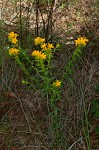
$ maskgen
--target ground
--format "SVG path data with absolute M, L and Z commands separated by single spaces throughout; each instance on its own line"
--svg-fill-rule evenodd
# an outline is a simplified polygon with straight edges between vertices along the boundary
M 81 122 L 83 115 L 83 95 L 81 96 L 82 92 L 86 100 L 86 107 L 90 109 L 92 106 L 92 101 L 99 98 L 99 94 L 95 90 L 97 83 L 98 85 L 99 73 L 98 67 L 99 47 L 99 20 L 98 18 L 99 4 L 97 0 L 93 2 L 92 0 L 88 1 L 78 1 L 69 2 L 64 5 L 61 4 L 60 7 L 56 7 L 53 13 L 53 43 L 59 43 L 62 45 L 55 57 L 56 59 L 56 67 L 60 67 L 60 72 L 62 71 L 64 66 L 67 62 L 75 48 L 74 41 L 77 37 L 82 36 L 86 36 L 89 40 L 90 44 L 85 50 L 85 56 L 82 60 L 80 66 L 75 63 L 74 84 L 72 89 L 65 80 L 62 95 L 62 101 L 57 104 L 61 111 L 60 117 L 63 123 L 62 131 L 66 138 L 66 147 L 74 146 L 71 149 L 78 150 L 87 150 L 86 143 L 83 137 L 83 132 Z M 12 150 L 50 150 L 49 142 L 53 139 L 47 134 L 47 130 L 50 123 L 47 116 L 48 114 L 48 106 L 46 98 L 42 97 L 39 91 L 28 90 L 21 82 L 23 76 L 23 72 L 19 69 L 14 61 L 4 54 L 5 48 L 3 48 L 3 54 L 4 56 L 0 70 L 1 79 L 0 92 L 1 96 L 0 105 L 0 149 L 5 150 L 9 149 Z M 0 7 L 1 11 L 0 18 L 1 33 L 0 35 L 1 43 L 1 47 L 6 44 L 7 40 L 7 33 L 13 30 L 20 33 L 19 19 L 20 15 L 20 5 L 19 1 L 11 1 L 4 0 L 0 2 Z M 33 9 L 32 1 L 30 3 L 22 1 L 22 33 L 23 41 L 26 40 L 26 34 L 32 32 L 31 37 L 34 37 L 36 20 L 36 9 Z M 99 150 L 99 139 L 94 129 L 99 126 L 99 122 L 92 113 L 89 113 L 88 118 L 91 126 L 89 131 L 91 142 L 92 150 Z M 43 13 L 39 15 L 38 23 L 39 31 L 43 36 L 42 32 L 43 26 L 42 19 L 42 15 L 46 25 L 47 11 L 44 3 L 40 7 Z M 32 50 L 32 46 L 28 44 L 28 47 Z M 27 26 L 26 20 L 30 22 Z M 72 144 L 78 142 L 73 146 Z M 3 35 L 5 40 L 2 39 Z M 65 149 L 68 150 L 68 148 Z

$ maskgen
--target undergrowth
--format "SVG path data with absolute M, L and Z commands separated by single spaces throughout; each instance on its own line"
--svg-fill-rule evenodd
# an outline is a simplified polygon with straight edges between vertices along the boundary
M 99 104 L 98 99 L 99 85 L 93 79 L 94 74 L 97 72 L 97 67 L 92 66 L 93 60 L 97 66 L 97 48 L 99 44 L 97 30 L 91 30 L 86 21 L 82 19 L 81 14 L 86 15 L 85 11 L 80 10 L 76 12 L 76 21 L 81 22 L 81 26 L 86 25 L 79 33 L 72 34 L 73 28 L 75 25 L 74 20 L 69 20 L 65 26 L 67 26 L 67 31 L 63 30 L 59 36 L 62 24 L 60 26 L 60 31 L 57 27 L 57 34 L 56 32 L 56 28 L 54 27 L 55 19 L 53 15 L 58 9 L 64 12 L 65 9 L 68 10 L 75 4 L 76 6 L 81 5 L 79 0 L 69 2 L 61 1 L 41 0 L 43 1 L 35 0 L 27 1 L 26 7 L 24 7 L 23 1 L 20 0 L 18 4 L 19 7 L 14 10 L 15 12 L 19 11 L 15 17 L 11 20 L 14 22 L 14 27 L 0 20 L 0 40 L 1 38 L 0 47 L 0 74 L 1 78 L 0 83 L 0 95 L 1 93 L 0 102 L 1 103 L 0 110 L 0 116 L 1 120 L 0 125 L 0 137 L 1 139 L 0 148 L 6 150 L 16 150 L 20 149 L 39 150 L 43 149 L 50 150 L 50 149 L 57 150 L 72 150 L 87 149 L 89 150 L 94 149 L 92 136 L 95 135 L 96 146 L 99 135 Z M 35 14 L 34 18 L 34 22 L 30 24 L 31 14 Z M 95 56 L 91 56 L 91 52 L 93 55 L 93 48 L 95 51 Z M 16 5 L 17 5 L 17 1 L 10 1 Z M 66 38 L 64 43 L 64 33 Z M 92 86 L 96 86 L 94 90 Z M 90 56 L 93 58 L 90 60 Z M 70 38 L 68 42 L 68 37 Z

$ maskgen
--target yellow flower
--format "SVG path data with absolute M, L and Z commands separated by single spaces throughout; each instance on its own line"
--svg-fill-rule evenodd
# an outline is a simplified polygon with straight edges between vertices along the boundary
M 38 59 L 46 59 L 46 55 L 45 54 L 40 52 L 41 51 L 36 50 L 32 52 L 32 56 L 36 57 Z
M 39 59 L 46 59 L 46 55 L 43 53 L 41 53 L 39 57 L 41 58 Z
M 11 39 L 16 38 L 18 35 L 12 31 L 12 33 L 11 31 L 8 35 L 8 38 Z
M 38 56 L 39 52 L 39 51 L 36 50 L 32 52 L 32 56 Z
M 51 52 L 52 48 L 54 48 L 53 44 L 48 43 L 48 44 L 45 43 L 41 45 L 42 50 L 45 51 L 47 50 L 48 51 Z M 49 50 L 50 50 L 51 51 L 49 51 Z
M 57 81 L 52 84 L 57 87 L 61 86 L 61 82 L 62 81 L 56 80 Z
M 35 45 L 39 45 L 44 43 L 45 42 L 45 38 L 38 37 L 34 39 L 34 41 Z
M 9 50 L 9 54 L 12 55 L 18 55 L 20 51 L 21 50 L 19 50 L 15 48 L 12 48 Z
M 12 33 L 11 31 L 8 35 L 8 39 L 14 44 L 15 44 L 19 41 L 17 39 L 18 34 L 17 34 L 12 31 Z
M 53 44 L 48 43 L 47 47 L 49 48 L 47 49 L 51 49 L 54 48 Z
M 41 38 L 41 44 L 45 42 L 45 38 Z
M 89 40 L 88 39 L 83 37 L 80 37 L 76 40 L 75 41 L 76 46 L 77 46 L 81 45 L 86 46 L 87 42 L 89 42 Z
M 13 38 L 11 42 L 14 44 L 15 44 L 19 41 L 15 38 Z
M 47 44 L 45 42 L 42 46 L 41 44 L 41 47 L 43 50 L 47 50 Z

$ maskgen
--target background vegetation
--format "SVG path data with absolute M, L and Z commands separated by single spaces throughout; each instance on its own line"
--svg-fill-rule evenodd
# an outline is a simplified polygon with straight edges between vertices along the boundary
M 99 4 L 98 0 L 81 0 L 70 0 L 72 1 L 64 0 L 4 0 L 0 0 L 0 66 L 0 150 L 51 150 L 49 149 L 57 150 L 99 150 L 99 99 L 99 72 L 98 68 L 99 60 L 99 15 Z M 50 114 L 51 109 L 49 105 L 49 98 L 41 94 L 42 90 L 35 90 L 29 87 L 28 83 L 22 84 L 22 80 L 25 79 L 24 71 L 18 66 L 13 57 L 10 57 L 8 52 L 11 47 L 11 44 L 8 39 L 8 33 L 12 31 L 16 32 L 19 36 L 18 38 L 21 48 L 30 55 L 35 47 L 34 38 L 38 36 L 45 38 L 47 43 L 53 43 L 54 47 L 58 44 L 60 45 L 53 57 L 52 66 L 54 66 L 52 73 L 59 79 L 64 75 L 65 77 L 62 82 L 61 95 L 61 100 L 57 101 L 56 105 L 59 110 L 58 118 L 61 125 L 60 130 L 61 128 L 61 143 L 59 147 L 53 144 L 54 140 L 50 126 L 51 125 Z M 85 37 L 89 40 L 87 46 L 83 49 L 81 57 L 73 64 L 72 75 L 65 76 L 64 68 L 66 68 L 74 53 L 76 48 L 74 41 L 80 36 Z M 21 57 L 22 61 L 29 71 L 30 65 L 22 55 Z M 32 77 L 35 72 L 31 72 Z

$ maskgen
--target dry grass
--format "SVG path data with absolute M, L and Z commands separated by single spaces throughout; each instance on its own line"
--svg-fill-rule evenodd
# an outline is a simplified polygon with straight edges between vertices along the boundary
M 81 121 L 84 115 L 84 109 L 83 107 L 84 99 L 86 104 L 87 108 L 91 108 L 91 103 L 94 97 L 96 97 L 95 91 L 94 89 L 98 81 L 99 74 L 98 67 L 99 62 L 98 61 L 99 51 L 98 53 L 99 44 L 98 13 L 99 9 L 98 4 L 99 6 L 98 0 L 92 1 L 81 1 L 77 0 L 66 3 L 65 8 L 59 7 L 56 3 L 56 8 L 53 13 L 53 27 L 52 25 L 53 32 L 52 39 L 54 43 L 60 42 L 62 46 L 55 57 L 56 61 L 56 67 L 60 69 L 60 74 L 56 75 L 61 77 L 61 73 L 65 65 L 69 59 L 75 47 L 73 41 L 80 35 L 85 35 L 90 40 L 90 44 L 85 50 L 85 56 L 79 64 L 75 64 L 73 79 L 74 80 L 70 79 L 70 83 L 64 80 L 64 85 L 62 93 L 62 101 L 56 105 L 61 109 L 60 118 L 62 125 L 61 130 L 64 135 L 63 147 L 62 150 L 69 150 L 69 147 L 74 150 L 87 150 L 86 143 L 84 138 L 84 134 L 82 128 Z M 0 127 L 0 149 L 3 150 L 51 150 L 50 144 L 53 139 L 48 133 L 48 128 L 51 123 L 48 116 L 49 111 L 48 100 L 41 96 L 40 92 L 34 92 L 33 90 L 29 90 L 21 84 L 23 73 L 13 61 L 14 60 L 9 59 L 5 52 L 7 48 L 4 48 L 4 45 L 7 45 L 7 33 L 12 30 L 16 31 L 20 34 L 20 11 L 19 7 L 20 5 L 19 1 L 12 1 L 8 0 L 0 1 L 1 16 L 0 20 L 0 30 L 1 32 L 0 37 L 1 43 L 0 48 L 2 49 L 0 53 L 3 54 L 2 64 L 0 67 L 0 73 L 1 77 L 0 82 L 0 92 L 1 96 L 0 101 L 0 120 L 1 118 Z M 37 33 L 35 29 L 36 23 L 36 11 L 32 0 L 30 2 L 22 1 L 22 39 L 30 49 L 32 49 L 31 42 L 32 44 L 31 36 L 33 40 L 33 38 Z M 41 11 L 38 21 L 38 26 L 39 35 L 45 35 L 42 31 L 44 27 L 44 23 L 42 23 L 42 15 L 46 26 L 48 18 L 47 17 L 45 9 L 45 5 L 40 5 Z M 94 130 L 90 130 L 90 135 L 92 150 L 99 150 L 99 140 L 96 136 Z M 89 122 L 91 122 L 91 129 L 99 123 L 95 123 L 95 118 L 89 116 Z M 48 41 L 51 37 L 51 30 L 49 30 L 49 36 Z M 27 39 L 28 37 L 30 44 L 28 44 Z

